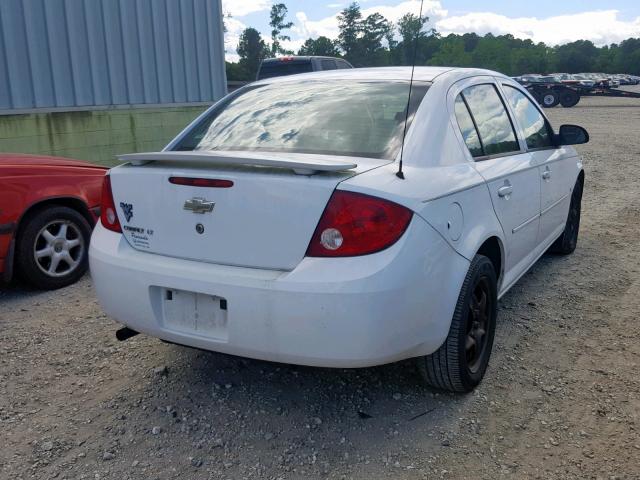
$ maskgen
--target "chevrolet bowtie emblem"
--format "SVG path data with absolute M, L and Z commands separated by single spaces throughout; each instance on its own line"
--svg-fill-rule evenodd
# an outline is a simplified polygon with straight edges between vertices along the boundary
M 186 201 L 185 202 L 183 208 L 185 210 L 191 211 L 194 213 L 202 214 L 212 212 L 215 205 L 215 203 L 204 198 L 200 197 L 195 197 Z

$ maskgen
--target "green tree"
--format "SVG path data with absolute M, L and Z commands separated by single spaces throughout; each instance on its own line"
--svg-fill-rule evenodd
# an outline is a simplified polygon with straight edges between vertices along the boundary
M 286 5 L 282 3 L 272 5 L 270 13 L 270 21 L 269 25 L 272 27 L 271 34 L 272 43 L 271 46 L 271 52 L 272 56 L 276 56 L 278 54 L 290 54 L 294 52 L 282 48 L 280 41 L 290 40 L 290 36 L 281 34 L 282 30 L 291 28 L 293 26 L 293 22 L 285 22 L 285 18 L 288 11 Z
M 384 17 L 378 13 L 373 13 L 365 18 L 360 24 L 360 35 L 356 41 L 358 46 L 357 51 L 360 58 L 355 62 L 369 66 L 376 66 L 385 64 L 386 52 L 382 44 L 383 40 L 388 38 L 393 32 L 393 25 Z
M 418 15 L 407 13 L 400 18 L 398 22 L 398 32 L 402 40 L 397 46 L 401 55 L 400 61 L 405 65 L 411 65 L 414 58 L 414 49 L 421 44 L 423 40 L 427 37 L 427 33 L 422 30 L 424 25 L 428 21 L 428 17 L 419 18 Z M 416 58 L 418 52 L 416 50 Z
M 557 71 L 561 71 L 570 73 L 589 72 L 596 70 L 595 66 L 598 50 L 591 41 L 581 40 L 558 46 L 554 49 L 555 63 Z
M 344 53 L 345 57 L 352 63 L 357 59 L 359 46 L 358 39 L 361 33 L 361 23 L 362 15 L 358 3 L 353 2 L 338 14 L 339 29 L 338 44 Z
M 464 67 L 468 67 L 472 64 L 471 54 L 465 50 L 465 43 L 461 36 L 451 34 L 446 37 L 440 39 L 440 44 L 438 49 L 432 57 L 426 62 L 430 65 Z
M 408 14 L 400 18 L 396 27 L 380 14 L 375 13 L 363 18 L 359 5 L 353 2 L 338 15 L 340 32 L 337 41 L 322 37 L 306 40 L 298 53 L 304 55 L 338 56 L 341 52 L 354 66 L 401 65 L 412 65 L 415 50 L 416 65 L 434 65 L 487 68 L 509 75 L 519 75 L 527 73 L 578 72 L 594 72 L 640 74 L 640 38 L 629 38 L 619 44 L 597 47 L 590 41 L 581 40 L 553 47 L 507 35 L 496 36 L 491 34 L 482 36 L 472 33 L 442 37 L 432 28 L 425 28 L 429 18 Z M 254 77 L 260 61 L 271 53 L 255 29 L 250 28 L 244 31 L 237 51 L 241 57 L 239 64 L 227 64 L 227 75 L 229 79 L 250 79 Z M 284 21 L 286 9 L 282 3 L 283 9 L 275 10 L 276 15 L 272 19 L 279 29 L 272 37 L 279 41 L 287 38 L 279 32 L 289 26 Z M 396 32 L 400 39 L 396 42 Z
M 324 36 L 321 36 L 315 39 L 307 39 L 298 52 L 298 55 L 328 56 L 332 56 L 334 57 L 339 55 L 338 48 L 336 42 Z
M 237 52 L 240 57 L 239 65 L 246 73 L 248 79 L 254 79 L 261 61 L 265 58 L 269 56 L 269 50 L 267 46 L 256 29 L 249 27 L 244 30 L 240 37 Z
M 242 81 L 251 80 L 248 74 L 245 70 L 240 64 L 241 63 L 236 63 L 225 61 L 226 73 L 227 81 Z
M 500 37 L 496 37 L 490 34 L 488 34 L 483 37 L 479 37 L 474 49 L 468 52 L 471 57 L 470 66 L 481 68 L 486 68 L 502 72 L 509 73 L 511 66 L 511 54 L 513 50 L 509 45 L 510 36 Z M 467 50 L 465 41 L 465 51 Z
M 607 57 L 607 61 L 600 70 L 613 73 L 626 73 L 640 75 L 640 38 L 630 38 L 623 41 L 618 45 L 611 45 Z
M 394 31 L 393 24 L 379 13 L 374 13 L 363 19 L 359 4 L 354 2 L 338 14 L 339 28 L 338 45 L 344 54 L 345 58 L 356 66 L 364 66 L 385 65 L 389 63 L 391 56 L 390 49 L 395 48 L 396 43 L 393 37 Z M 385 39 L 389 49 L 382 45 Z

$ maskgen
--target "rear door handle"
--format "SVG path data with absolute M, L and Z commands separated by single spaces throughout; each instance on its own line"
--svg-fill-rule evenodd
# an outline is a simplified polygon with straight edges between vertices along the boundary
M 498 189 L 498 196 L 501 197 L 505 197 L 509 196 L 512 192 L 514 188 L 510 185 L 504 185 Z
M 547 167 L 542 174 L 542 178 L 545 180 L 547 180 L 551 178 L 551 170 Z

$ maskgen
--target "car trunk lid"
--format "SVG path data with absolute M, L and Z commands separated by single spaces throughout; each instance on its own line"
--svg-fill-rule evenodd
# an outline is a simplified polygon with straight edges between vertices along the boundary
M 368 170 L 386 164 L 389 160 L 322 155 L 242 152 L 158 152 L 120 157 L 138 164 L 127 164 L 111 170 L 111 181 L 114 198 L 124 235 L 133 248 L 151 253 L 213 263 L 268 269 L 291 270 L 302 260 L 319 219 L 333 191 L 341 181 Z M 224 188 L 195 186 L 176 183 L 172 178 L 185 179 L 220 180 Z

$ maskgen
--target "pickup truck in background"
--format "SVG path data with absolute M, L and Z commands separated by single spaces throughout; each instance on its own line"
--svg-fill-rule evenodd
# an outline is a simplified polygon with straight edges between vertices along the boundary
M 264 59 L 259 67 L 256 80 L 281 76 L 318 71 L 342 69 L 349 69 L 354 67 L 350 63 L 345 60 L 340 58 L 319 56 L 284 56 L 282 57 Z

